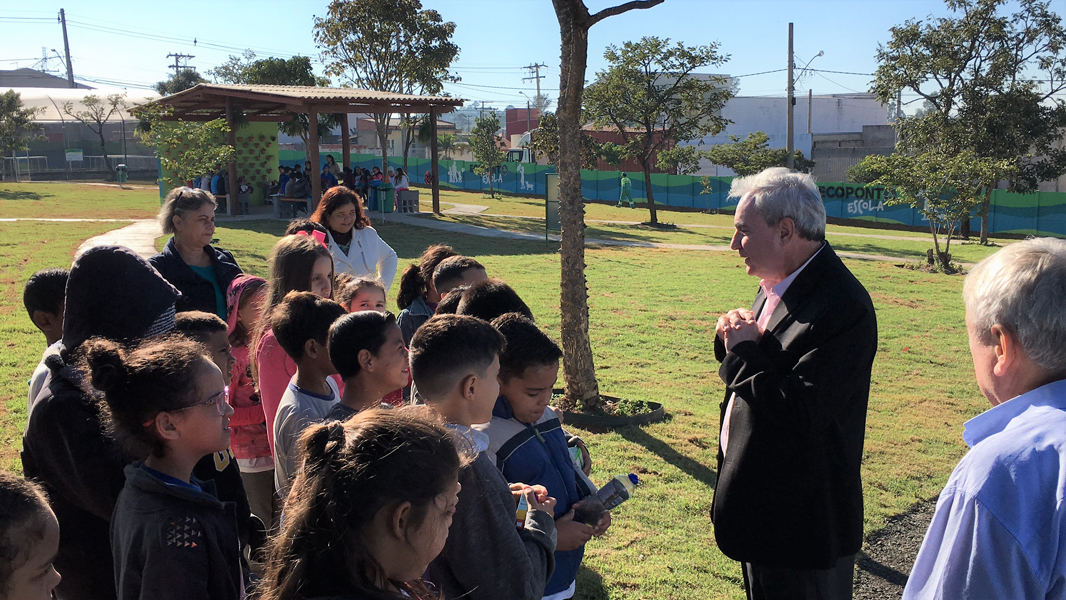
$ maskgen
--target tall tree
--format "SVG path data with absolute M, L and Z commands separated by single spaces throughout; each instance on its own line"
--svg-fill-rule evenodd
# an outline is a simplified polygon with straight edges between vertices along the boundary
M 37 138 L 43 130 L 43 126 L 33 121 L 37 114 L 44 112 L 44 108 L 27 108 L 23 105 L 20 94 L 11 89 L 0 94 L 0 157 L 27 149 L 27 142 Z M 0 168 L 0 177 L 4 169 Z
M 903 90 L 917 94 L 926 108 L 920 115 L 896 121 L 900 150 L 912 154 L 930 152 L 952 154 L 971 150 L 976 156 L 1019 161 L 1013 176 L 1008 181 L 1008 189 L 1021 193 L 1034 191 L 1041 180 L 1055 179 L 1066 172 L 1066 151 L 1057 144 L 1066 135 L 1066 101 L 1056 95 L 1066 89 L 1066 30 L 1048 0 L 944 0 L 952 15 L 948 17 L 911 20 L 891 29 L 892 39 L 878 49 L 876 78 L 872 89 L 884 103 Z M 980 211 L 982 218 L 981 242 L 987 243 L 989 202 L 993 185 L 986 188 Z
M 596 81 L 585 90 L 585 108 L 597 127 L 611 126 L 622 138 L 626 155 L 636 159 L 642 166 L 651 224 L 658 224 L 651 181 L 652 160 L 658 153 L 673 147 L 679 142 L 693 140 L 722 131 L 729 122 L 721 116 L 721 109 L 732 95 L 725 78 L 716 76 L 705 79 L 694 74 L 696 69 L 719 66 L 728 60 L 728 55 L 719 55 L 717 42 L 702 46 L 688 47 L 680 42 L 672 46 L 669 39 L 647 36 L 636 42 L 624 42 L 621 48 L 609 45 L 603 56 L 609 63 L 608 69 L 597 73 Z
M 590 14 L 583 0 L 552 0 L 561 33 L 560 87 L 556 112 L 559 134 L 559 159 L 556 165 L 559 173 L 561 241 L 560 255 L 561 269 L 561 294 L 560 298 L 564 377 L 566 390 L 563 404 L 572 407 L 579 403 L 585 410 L 594 411 L 602 408 L 589 335 L 588 295 L 584 253 L 585 233 L 583 198 L 581 192 L 581 117 L 586 73 L 589 29 L 603 19 L 635 9 L 646 9 L 660 4 L 665 0 L 634 0 Z
M 62 108 L 64 113 L 82 123 L 98 136 L 109 179 L 115 175 L 107 153 L 104 129 L 107 122 L 118 112 L 127 108 L 125 93 L 119 94 L 115 93 L 102 98 L 94 94 L 85 95 L 80 102 L 81 110 L 76 109 L 73 101 L 67 101 Z
M 454 80 L 448 70 L 460 50 L 451 40 L 455 27 L 454 22 L 444 22 L 436 10 L 423 10 L 420 0 L 331 0 L 326 17 L 315 19 L 314 38 L 326 62 L 326 72 L 355 87 L 387 92 L 438 95 L 445 81 Z M 382 151 L 382 169 L 387 169 L 387 140 L 391 113 L 373 115 Z
M 220 83 L 243 85 L 276 85 L 318 87 L 327 87 L 331 84 L 328 78 L 314 75 L 310 57 L 296 56 L 286 59 L 272 57 L 256 60 L 256 53 L 247 49 L 240 57 L 231 55 L 228 61 L 208 72 Z M 309 142 L 309 116 L 305 113 L 294 115 L 290 120 L 278 123 L 281 132 L 291 136 L 301 138 L 306 149 Z M 339 115 L 324 113 L 318 117 L 318 132 L 320 137 L 328 135 L 342 121 Z
M 165 96 L 174 94 L 191 88 L 201 83 L 207 83 L 207 80 L 200 76 L 195 69 L 188 68 L 183 69 L 172 75 L 166 80 L 155 84 L 155 90 L 161 95 Z
M 494 175 L 506 157 L 506 153 L 500 148 L 501 140 L 496 134 L 500 127 L 500 121 L 497 113 L 493 110 L 476 119 L 474 130 L 470 136 L 470 145 L 474 158 L 477 163 L 474 167 L 474 173 L 488 178 L 490 186 L 490 197 L 494 197 Z
M 955 154 L 933 152 L 911 155 L 896 152 L 889 156 L 869 155 L 849 170 L 848 175 L 854 181 L 885 186 L 889 204 L 907 204 L 918 210 L 928 222 L 934 246 L 931 258 L 941 272 L 954 272 L 950 259 L 950 242 L 955 229 L 981 204 L 985 189 L 989 189 L 1000 179 L 1012 175 L 1015 170 L 1015 160 L 979 157 L 970 150 Z M 942 238 L 944 242 L 943 252 L 940 243 Z

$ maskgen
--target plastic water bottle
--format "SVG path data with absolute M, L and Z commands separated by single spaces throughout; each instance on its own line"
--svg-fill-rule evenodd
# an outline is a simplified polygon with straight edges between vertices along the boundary
M 525 523 L 529 508 L 525 495 L 524 494 L 519 497 L 518 505 L 516 511 L 516 528 L 520 530 L 524 528 Z
M 574 520 L 594 527 L 602 517 L 603 513 L 616 507 L 628 499 L 639 482 L 638 477 L 633 473 L 626 475 L 620 475 L 610 481 L 602 487 L 593 495 L 583 500 L 575 509 Z

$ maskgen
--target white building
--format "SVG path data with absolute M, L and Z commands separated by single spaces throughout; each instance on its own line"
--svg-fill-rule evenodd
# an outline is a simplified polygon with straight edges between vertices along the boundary
M 883 105 L 871 94 L 833 94 L 829 95 L 814 95 L 811 102 L 806 95 L 797 96 L 794 111 L 794 146 L 809 158 L 812 153 L 812 135 L 861 132 L 864 126 L 889 124 L 887 107 Z M 742 139 L 759 130 L 767 134 L 770 148 L 787 148 L 787 97 L 762 97 L 738 96 L 729 100 L 722 111 L 722 117 L 733 122 L 719 135 L 682 143 L 686 145 L 700 145 L 705 148 L 711 145 L 730 143 L 729 135 L 738 136 Z M 712 164 L 705 160 L 701 160 L 698 175 L 721 176 L 736 175 L 730 169 Z

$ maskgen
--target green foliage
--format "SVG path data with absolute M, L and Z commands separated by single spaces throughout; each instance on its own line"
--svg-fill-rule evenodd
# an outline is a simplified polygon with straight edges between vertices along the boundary
M 1034 192 L 1040 181 L 1055 179 L 1066 171 L 1066 151 L 1058 143 L 1066 133 L 1066 104 L 1055 95 L 1066 89 L 1066 32 L 1059 17 L 1046 0 L 945 0 L 952 16 L 908 21 L 891 29 L 892 39 L 877 50 L 879 64 L 872 89 L 883 103 L 895 98 L 899 89 L 915 93 L 923 100 L 924 109 L 896 123 L 902 149 L 910 153 L 940 152 L 947 154 L 969 151 L 980 157 L 1017 160 L 1017 168 L 1008 182 L 1012 192 Z M 1009 7 L 1016 9 L 1011 15 L 1004 11 Z
M 614 406 L 614 414 L 618 416 L 635 416 L 652 412 L 650 407 L 644 400 L 635 400 L 628 397 L 621 397 Z
M 703 151 L 701 155 L 712 163 L 729 168 L 740 176 L 756 174 L 767 168 L 778 166 L 787 166 L 787 149 L 770 149 L 767 134 L 761 131 L 755 131 L 743 139 L 735 135 L 729 135 L 730 143 L 715 145 Z M 794 169 L 803 172 L 809 172 L 814 166 L 816 162 L 806 159 L 798 149 L 794 157 Z M 709 184 L 705 180 L 705 187 Z
M 156 83 L 154 87 L 159 94 L 165 96 L 175 94 L 191 88 L 201 83 L 207 83 L 207 80 L 200 76 L 196 70 L 189 68 L 185 68 L 170 76 L 167 80 Z
M 459 47 L 451 41 L 456 23 L 444 21 L 436 10 L 423 10 L 420 0 L 331 0 L 326 17 L 315 19 L 314 38 L 326 62 L 325 71 L 327 75 L 337 77 L 352 87 L 405 94 L 434 95 L 442 92 L 444 82 L 459 80 L 447 71 L 459 52 Z M 383 167 L 390 113 L 373 115 L 383 153 Z
M 328 78 L 315 76 L 309 56 L 294 56 L 289 59 L 269 58 L 256 60 L 256 53 L 249 49 L 244 51 L 242 56 L 231 55 L 228 61 L 208 72 L 218 83 L 242 85 L 279 85 L 321 87 L 327 87 L 331 84 Z
M 147 105 L 133 110 L 135 115 L 149 126 L 138 128 L 138 135 L 145 145 L 155 148 L 163 170 L 171 174 L 163 179 L 171 186 L 179 186 L 190 180 L 209 172 L 214 173 L 236 158 L 236 148 L 227 144 L 219 144 L 214 140 L 225 139 L 230 130 L 224 118 L 206 122 L 166 121 L 162 120 L 173 109 L 156 105 Z
M 608 70 L 597 73 L 596 80 L 584 90 L 584 105 L 589 117 L 597 127 L 610 127 L 621 134 L 626 155 L 637 159 L 648 174 L 654 154 L 673 148 L 678 142 L 692 140 L 722 131 L 728 122 L 721 115 L 721 109 L 732 94 L 721 77 L 706 79 L 696 76 L 695 71 L 700 68 L 720 66 L 728 60 L 728 55 L 719 55 L 717 42 L 702 46 L 688 47 L 679 42 L 672 46 L 669 39 L 645 37 L 638 42 L 625 42 L 621 47 L 609 46 L 603 55 L 609 64 Z M 688 166 L 691 157 L 683 154 L 686 150 L 668 154 L 667 161 Z M 652 223 L 656 223 L 653 195 L 649 190 L 648 197 Z
M 44 112 L 44 108 L 25 108 L 22 103 L 20 94 L 11 89 L 0 94 L 0 156 L 6 156 L 13 152 L 22 151 L 28 149 L 27 142 L 39 138 L 43 128 L 40 124 L 34 122 L 34 117 L 39 113 Z
M 469 142 L 474 158 L 478 163 L 472 168 L 477 175 L 488 176 L 490 187 L 490 196 L 494 196 L 493 181 L 493 175 L 495 171 L 503 162 L 506 157 L 506 153 L 500 146 L 501 141 L 496 134 L 500 127 L 499 115 L 493 111 L 485 114 L 476 119 L 474 128 L 470 136 Z
M 847 174 L 857 181 L 886 187 L 888 204 L 907 204 L 918 210 L 929 223 L 933 239 L 936 265 L 942 271 L 951 272 L 950 249 L 951 236 L 962 219 L 966 219 L 983 200 L 984 190 L 994 186 L 997 181 L 1012 174 L 1015 168 L 1013 161 L 978 157 L 971 150 L 953 155 L 929 152 L 913 156 L 897 153 L 888 156 L 872 155 L 866 157 Z M 945 236 L 945 249 L 941 252 L 939 241 L 941 233 Z
M 658 168 L 665 170 L 674 170 L 678 174 L 686 174 L 694 172 L 699 169 L 700 152 L 695 148 L 695 146 L 676 146 L 662 151 L 658 154 L 657 161 Z
M 551 112 L 545 112 L 540 118 L 537 128 L 532 131 L 528 146 L 535 159 L 545 158 L 549 164 L 557 165 L 559 157 L 559 140 L 558 121 L 555 114 Z M 581 133 L 581 168 L 594 170 L 601 155 L 601 146 L 587 134 Z

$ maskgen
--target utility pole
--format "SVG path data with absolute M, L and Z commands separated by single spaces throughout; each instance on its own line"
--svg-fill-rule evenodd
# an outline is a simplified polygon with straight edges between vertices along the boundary
M 787 147 L 786 166 L 790 169 L 794 169 L 794 105 L 795 101 L 794 96 L 794 84 L 793 73 L 794 65 L 793 42 L 793 23 L 790 22 L 788 28 L 788 60 L 787 75 L 788 79 L 787 88 L 787 122 L 786 129 Z
M 809 87 L 808 92 L 808 112 L 807 131 L 808 135 L 812 135 L 812 118 L 813 110 L 812 112 L 813 100 L 813 91 Z
M 542 111 L 540 80 L 545 77 L 540 74 L 540 69 L 547 66 L 543 64 L 536 64 L 536 63 L 523 68 L 530 70 L 531 76 L 529 77 L 523 78 L 523 81 L 535 80 L 537 88 L 537 97 L 536 101 L 538 112 L 538 119 Z
M 188 66 L 188 60 L 196 57 L 194 55 L 190 55 L 178 53 L 170 53 L 166 56 L 169 58 L 174 58 L 174 65 L 167 67 L 175 69 L 175 75 L 178 75 L 184 69 L 194 68 Z M 185 59 L 185 65 L 180 64 L 180 59 Z
M 74 79 L 67 32 L 65 16 L 65 10 L 61 8 L 59 12 L 59 21 L 62 27 L 64 43 L 66 62 L 68 85 L 71 89 L 76 87 Z

